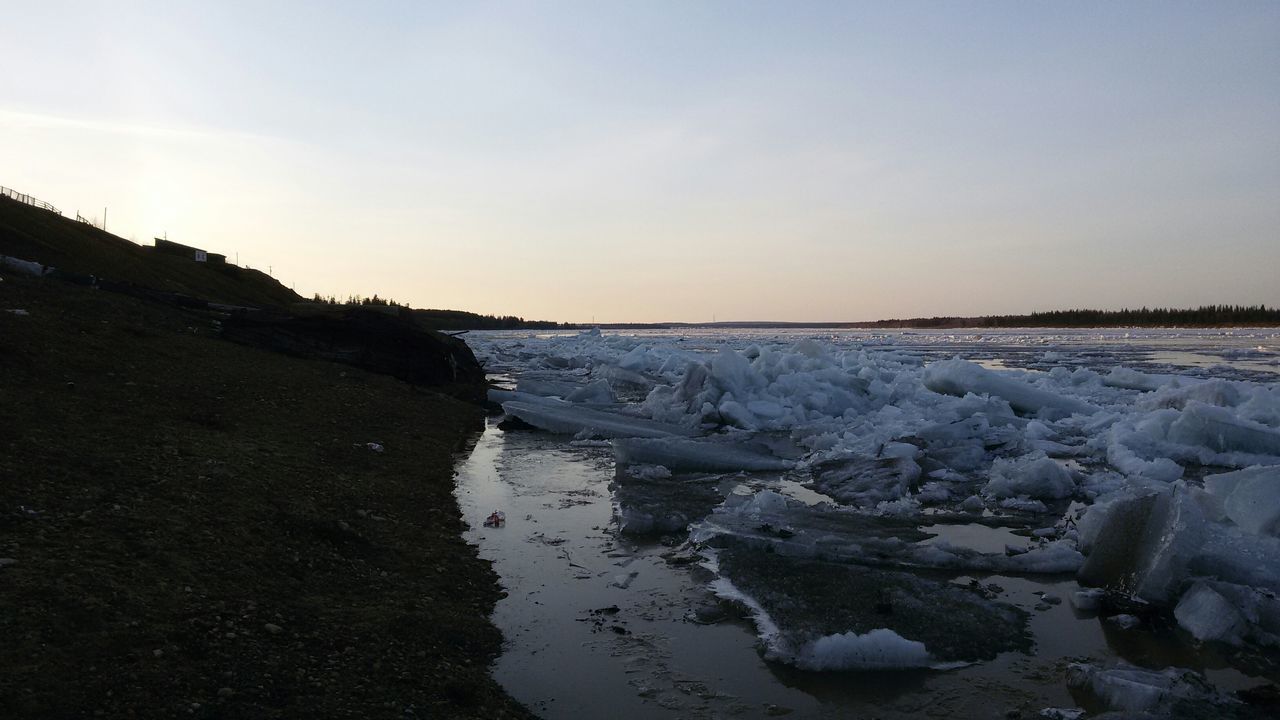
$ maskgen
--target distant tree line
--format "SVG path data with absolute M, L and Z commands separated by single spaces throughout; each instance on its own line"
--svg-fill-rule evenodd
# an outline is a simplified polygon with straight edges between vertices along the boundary
M 349 295 L 345 301 L 331 295 L 326 296 L 316 293 L 313 297 L 312 302 L 337 306 L 374 306 L 398 308 L 401 314 L 407 313 L 425 327 L 440 330 L 523 329 L 553 329 L 570 327 L 570 325 L 547 321 L 529 321 L 521 317 L 509 315 L 504 316 L 484 315 L 463 311 L 431 309 L 413 309 L 392 299 L 381 298 L 376 294 L 371 297 L 365 297 L 358 295 Z
M 970 318 L 947 316 L 936 316 L 928 318 L 893 319 L 875 321 L 841 324 L 839 325 L 846 327 L 871 328 L 925 328 L 934 329 L 938 328 L 967 327 L 977 325 L 980 321 Z
M 1162 327 L 1172 326 L 1199 327 L 1256 325 L 1280 325 L 1280 310 L 1268 308 L 1264 305 L 1245 306 L 1241 305 L 1207 305 L 1192 309 L 1155 308 L 1125 309 L 1112 311 L 1080 309 L 1040 312 L 1017 316 L 991 316 L 982 318 L 982 327 L 1096 327 L 1119 326 Z
M 1280 325 L 1280 311 L 1264 305 L 1203 305 L 1193 309 L 1181 310 L 1170 307 L 1140 307 L 1136 310 L 1054 310 L 1026 315 L 984 315 L 979 318 L 961 318 L 952 315 L 905 319 L 879 320 L 875 322 L 841 324 L 840 327 L 863 328 L 1105 328 L 1125 327 L 1156 328 L 1178 327 L 1191 328 L 1240 327 L 1247 325 Z
M 1192 309 L 1150 308 L 1111 310 L 1077 309 L 1039 312 L 1023 315 L 1006 315 L 973 317 L 939 316 L 927 318 L 894 319 L 847 324 L 846 327 L 935 329 L 942 328 L 985 327 L 1148 327 L 1280 326 L 1280 310 L 1268 308 L 1264 305 L 1247 306 L 1239 305 L 1207 305 Z
M 415 309 L 410 311 L 414 317 L 429 328 L 441 330 L 463 330 L 518 329 L 553 329 L 568 327 L 568 325 L 550 321 L 532 321 L 513 315 L 502 316 L 477 314 L 463 311 L 431 309 Z
M 376 294 L 371 297 L 366 297 L 358 295 L 349 295 L 345 301 L 339 299 L 334 295 L 324 296 L 316 292 L 313 297 L 313 302 L 331 305 L 359 305 L 393 307 L 408 307 L 394 300 L 381 298 Z

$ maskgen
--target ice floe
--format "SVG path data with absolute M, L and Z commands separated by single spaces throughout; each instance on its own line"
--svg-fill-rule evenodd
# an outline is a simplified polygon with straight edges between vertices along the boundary
M 837 602 L 860 621 L 849 625 L 819 606 L 820 570 L 842 579 L 950 596 L 948 584 L 915 586 L 919 573 L 1077 574 L 1082 589 L 1068 595 L 1082 612 L 1131 601 L 1171 619 L 1195 642 L 1280 648 L 1280 375 L 1255 369 L 1273 355 L 1248 346 L 1233 356 L 1255 363 L 1253 370 L 1191 376 L 1154 360 L 1166 335 L 1150 333 L 1150 348 L 1136 351 L 1105 332 L 1086 337 L 1102 350 L 1074 353 L 1078 335 L 1027 332 L 1002 335 L 1006 356 L 1019 359 L 1020 369 L 997 369 L 974 363 L 988 339 L 983 334 L 865 334 L 851 338 L 752 334 L 642 335 L 588 332 L 573 334 L 475 334 L 467 338 L 490 371 L 516 380 L 516 390 L 491 393 L 504 412 L 534 427 L 588 441 L 609 440 L 619 468 L 614 491 L 622 531 L 640 534 L 681 533 L 721 561 L 715 564 L 715 588 L 751 608 L 769 656 L 811 670 L 881 667 L 931 667 L 988 656 L 955 651 L 957 644 L 914 627 L 875 621 L 876 597 L 854 594 L 866 607 Z M 1173 675 L 1080 669 L 1080 685 L 1110 698 L 1114 687 L 1138 687 L 1117 709 L 1149 708 L 1181 686 Z M 969 547 L 934 529 L 949 525 L 1012 529 L 1020 538 L 993 549 Z M 1018 647 L 1023 622 L 978 597 L 978 608 L 1011 629 L 1000 648 Z

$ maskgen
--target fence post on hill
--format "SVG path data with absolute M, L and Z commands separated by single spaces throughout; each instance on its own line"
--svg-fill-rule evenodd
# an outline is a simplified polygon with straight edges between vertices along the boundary
M 51 204 L 25 193 L 21 193 L 11 188 L 0 186 L 0 194 L 22 203 L 30 205 L 62 215 L 62 212 Z

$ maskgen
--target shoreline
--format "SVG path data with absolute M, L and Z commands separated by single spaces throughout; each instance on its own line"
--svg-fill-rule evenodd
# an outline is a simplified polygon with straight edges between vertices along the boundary
M 321 360 L 300 359 L 225 341 L 207 316 L 115 294 L 6 274 L 0 281 L 0 310 L 0 329 L 1 385 L 7 428 L 0 468 L 0 631 L 0 705 L 9 717 L 486 717 L 530 717 L 491 678 L 488 667 L 501 648 L 501 636 L 488 617 L 502 592 L 491 566 L 461 537 L 465 525 L 453 494 L 454 469 L 483 426 L 482 408 L 388 377 Z

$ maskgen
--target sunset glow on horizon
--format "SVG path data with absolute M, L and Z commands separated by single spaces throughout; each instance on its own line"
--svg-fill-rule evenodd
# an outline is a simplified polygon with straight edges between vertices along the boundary
M 7 13 L 0 40 L 18 71 L 0 74 L 0 183 L 50 202 L 72 217 L 108 215 L 108 230 L 144 244 L 161 235 L 267 270 L 303 295 L 380 295 L 413 305 L 563 321 L 637 322 L 735 320 L 824 321 L 1014 313 L 1068 308 L 1280 303 L 1280 4 L 1272 3 L 497 3 L 491 4 L 321 3 L 296 9 L 249 3 L 48 3 Z

